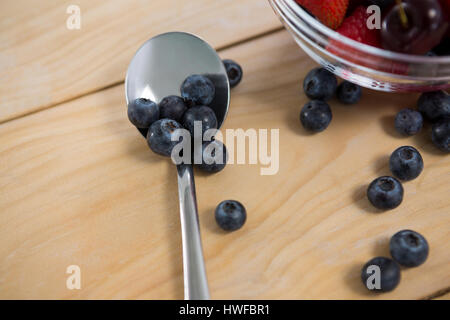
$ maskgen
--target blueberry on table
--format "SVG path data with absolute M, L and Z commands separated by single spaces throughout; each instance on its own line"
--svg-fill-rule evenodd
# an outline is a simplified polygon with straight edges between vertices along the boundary
M 367 262 L 363 267 L 361 271 L 361 279 L 363 283 L 366 288 L 372 291 L 379 292 L 387 292 L 391 291 L 395 289 L 399 283 L 401 278 L 400 268 L 398 264 L 393 260 L 389 258 L 385 257 L 375 257 Z M 376 277 L 379 276 L 379 286 L 377 287 Z
M 301 111 L 300 116 L 300 120 L 304 128 L 310 131 L 316 132 L 320 132 L 326 129 L 330 123 L 332 119 L 332 114 L 331 110 L 329 106 L 326 102 L 319 100 L 313 100 L 305 104 Z
M 173 149 L 180 141 L 172 141 L 172 137 L 173 137 L 177 129 L 182 129 L 181 124 L 171 119 L 160 119 L 152 124 L 149 129 L 147 135 L 147 141 L 149 146 L 152 151 L 158 154 L 165 156 L 170 156 Z
M 203 142 L 202 147 L 202 163 L 197 165 L 201 170 L 211 173 L 216 173 L 224 169 L 226 165 L 227 159 L 227 151 L 225 145 L 221 142 L 217 140 L 212 140 L 214 141 L 209 141 Z
M 396 178 L 388 176 L 383 176 L 374 180 L 369 186 L 367 190 L 367 195 L 369 200 L 372 204 L 375 207 L 382 210 L 394 209 L 400 205 L 403 199 L 403 195 L 404 191 L 402 185 Z
M 214 112 L 210 107 L 206 106 L 195 106 L 188 109 L 184 114 L 182 122 L 183 126 L 190 131 L 193 138 L 194 136 L 194 128 L 195 122 L 201 124 L 202 130 L 202 136 L 206 130 L 211 129 L 217 129 L 217 120 L 216 116 Z
M 361 87 L 351 82 L 347 81 L 344 81 L 338 86 L 337 91 L 337 97 L 340 102 L 344 104 L 356 104 L 360 100 L 362 95 L 362 91 Z
M 420 234 L 414 231 L 410 230 L 402 230 L 393 235 L 390 241 L 390 251 L 391 255 L 395 261 L 402 265 L 406 267 L 415 267 L 420 265 L 424 263 L 428 256 L 429 251 L 429 247 L 428 243 L 424 237 Z
M 327 100 L 331 99 L 334 95 L 336 91 L 337 87 L 337 79 L 332 73 L 327 70 L 323 68 L 316 68 L 309 72 L 304 80 L 303 87 L 305 93 L 310 99 L 319 100 Z
M 449 118 L 436 122 L 432 127 L 432 140 L 435 146 L 439 148 L 442 152 L 443 151 L 447 153 L 450 152 L 450 118 Z
M 441 119 L 450 117 L 450 95 L 444 91 L 440 91 L 430 92 L 423 93 L 420 97 L 418 101 L 418 109 L 422 114 L 425 118 L 433 122 L 437 121 Z
M 390 157 L 389 163 L 391 172 L 399 179 L 408 181 L 414 179 L 419 176 L 423 169 L 424 165 L 422 157 L 418 150 L 411 146 L 402 146 L 393 152 Z
M 215 210 L 215 217 L 216 221 L 221 228 L 226 231 L 234 231 L 240 229 L 244 224 L 246 220 L 246 211 L 244 207 L 240 202 L 233 200 L 225 200 L 220 203 Z
M 241 81 L 243 76 L 243 72 L 241 66 L 234 61 L 229 59 L 228 59 L 223 60 L 223 61 L 227 74 L 229 81 L 231 89 L 232 88 L 236 87 L 240 82 Z
M 418 133 L 422 129 L 423 123 L 423 118 L 421 113 L 417 111 L 410 109 L 404 109 L 399 111 L 395 118 L 395 127 L 398 132 L 403 135 L 414 135 Z
M 129 104 L 127 112 L 130 122 L 138 128 L 148 128 L 151 124 L 159 119 L 160 113 L 158 105 L 154 102 L 148 99 L 142 98 L 138 98 Z
M 181 97 L 172 95 L 167 97 L 163 98 L 159 104 L 160 114 L 160 118 L 163 119 L 165 118 L 174 120 L 181 123 L 184 112 L 188 109 L 184 101 Z
M 193 103 L 197 105 L 209 105 L 213 101 L 215 94 L 215 87 L 213 83 L 210 79 L 205 76 L 199 75 L 191 75 L 185 79 L 181 86 L 181 95 L 184 99 Z

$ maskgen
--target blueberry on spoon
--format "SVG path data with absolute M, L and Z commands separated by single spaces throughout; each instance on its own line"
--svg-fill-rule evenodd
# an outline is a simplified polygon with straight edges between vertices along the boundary
M 194 104 L 199 105 L 209 105 L 213 101 L 215 94 L 215 87 L 213 83 L 210 79 L 205 76 L 201 75 L 191 75 L 185 79 L 181 87 L 181 96 L 186 100 Z
M 143 98 L 139 98 L 134 100 L 129 104 L 127 112 L 130 122 L 138 128 L 149 128 L 152 123 L 158 120 L 160 115 L 160 111 L 158 105 L 152 101 L 148 99 Z
M 214 112 L 210 107 L 206 106 L 195 106 L 188 109 L 184 114 L 182 122 L 184 127 L 190 131 L 192 137 L 194 137 L 194 128 L 196 124 L 201 125 L 202 131 L 202 136 L 206 130 L 211 129 L 217 129 L 217 120 L 216 116 Z
M 216 173 L 224 169 L 226 165 L 228 157 L 227 152 L 225 145 L 221 142 L 217 140 L 203 142 L 202 147 L 202 162 L 196 166 L 203 171 L 211 173 Z
M 165 156 L 171 156 L 172 149 L 180 142 L 177 141 L 172 141 L 172 137 L 173 137 L 177 129 L 182 129 L 182 126 L 177 122 L 173 120 L 169 119 L 162 119 L 153 123 L 150 127 L 147 134 L 147 141 L 149 146 L 152 151 L 158 154 Z
M 174 120 L 181 123 L 184 112 L 188 109 L 183 99 L 178 96 L 172 95 L 167 97 L 163 98 L 159 104 L 160 112 L 160 119 L 165 118 Z

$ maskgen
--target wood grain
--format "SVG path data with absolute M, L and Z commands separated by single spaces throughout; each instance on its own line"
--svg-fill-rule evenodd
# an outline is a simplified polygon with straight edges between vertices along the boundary
M 222 54 L 240 62 L 245 70 L 244 81 L 232 92 L 232 104 L 224 128 L 265 128 L 280 129 L 280 171 L 274 176 L 260 176 L 260 165 L 229 165 L 220 173 L 210 176 L 197 172 L 196 181 L 205 258 L 212 297 L 217 299 L 262 298 L 285 299 L 413 299 L 425 297 L 450 286 L 449 208 L 450 158 L 436 151 L 430 142 L 428 128 L 417 137 L 399 138 L 393 128 L 393 117 L 398 109 L 415 105 L 416 95 L 392 95 L 366 91 L 360 105 L 350 107 L 331 101 L 334 119 L 329 128 L 323 133 L 310 135 L 302 129 L 298 119 L 300 108 L 307 100 L 300 89 L 303 77 L 312 68 L 312 62 L 296 45 L 286 32 L 282 31 L 227 50 Z M 175 170 L 170 162 L 150 152 L 145 142 L 126 119 L 123 85 L 119 85 L 47 110 L 0 125 L 0 161 L 3 171 L 0 184 L 0 298 L 21 298 L 160 299 L 183 298 L 181 247 Z M 402 271 L 402 282 L 395 291 L 382 295 L 373 295 L 366 291 L 360 281 L 360 268 L 371 257 L 388 254 L 388 238 L 403 228 L 414 229 L 425 235 L 431 245 L 431 255 L 423 266 Z M 375 212 L 365 198 L 365 188 L 374 178 L 388 173 L 387 158 L 400 145 L 414 145 L 422 152 L 426 170 L 415 180 L 405 184 L 405 202 L 397 209 L 383 213 Z M 248 220 L 243 229 L 233 233 L 222 233 L 215 224 L 212 210 L 223 199 L 238 199 L 248 209 Z M 81 266 L 82 290 L 66 290 L 66 267 L 73 264 Z
M 217 48 L 234 43 L 279 27 L 280 23 L 266 1 L 256 0 L 237 1 L 231 0 L 212 1 L 204 0 L 179 1 L 175 0 L 124 0 L 83 0 L 75 2 L 81 8 L 81 30 L 71 30 L 65 27 L 68 16 L 66 9 L 73 1 L 60 1 L 44 0 L 35 5 L 26 0 L 6 0 L 0 2 L 0 122 L 17 117 L 108 86 L 124 79 L 128 64 L 136 50 L 149 38 L 160 33 L 179 30 L 194 33 L 202 37 Z

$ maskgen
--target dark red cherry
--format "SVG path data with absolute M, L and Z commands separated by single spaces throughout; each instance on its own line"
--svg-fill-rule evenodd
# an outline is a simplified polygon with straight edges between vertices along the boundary
M 385 49 L 397 52 L 422 55 L 426 53 L 439 44 L 447 30 L 448 24 L 444 16 L 439 0 L 402 0 L 400 4 L 396 4 L 386 15 L 383 20 L 381 33 L 382 45 Z

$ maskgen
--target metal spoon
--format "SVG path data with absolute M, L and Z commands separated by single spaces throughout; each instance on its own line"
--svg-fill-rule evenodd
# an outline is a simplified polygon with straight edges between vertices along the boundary
M 210 106 L 215 111 L 219 129 L 225 119 L 228 110 L 230 98 L 230 89 L 226 71 L 221 60 L 214 49 L 203 40 L 194 35 L 182 32 L 171 32 L 156 36 L 143 44 L 133 58 L 128 68 L 125 83 L 126 96 L 127 104 L 135 99 L 143 97 L 158 103 L 165 97 L 171 95 L 180 95 L 180 87 L 182 83 L 190 74 L 201 74 L 209 77 L 215 85 L 216 91 L 215 97 Z M 178 184 L 183 251 L 184 295 L 187 300 L 209 299 L 209 292 L 202 250 L 198 218 L 194 179 L 192 165 L 177 165 L 178 177 Z M 146 137 L 148 129 L 139 129 L 142 135 Z

